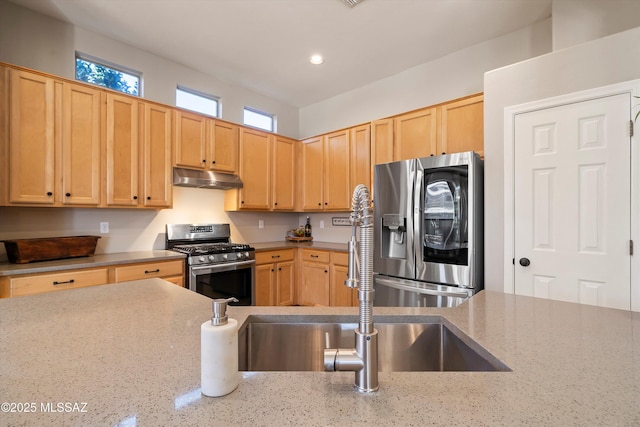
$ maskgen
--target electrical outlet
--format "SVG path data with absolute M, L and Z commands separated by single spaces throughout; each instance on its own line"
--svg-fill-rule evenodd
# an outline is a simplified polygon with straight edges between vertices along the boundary
M 259 229 L 263 229 L 264 227 L 264 220 L 259 220 L 259 224 L 258 225 Z
M 320 220 L 319 223 L 321 229 L 323 229 L 325 224 L 324 225 L 324 221 L 322 220 Z
M 108 234 L 109 232 L 109 223 L 107 222 L 100 222 L 100 233 L 104 234 Z

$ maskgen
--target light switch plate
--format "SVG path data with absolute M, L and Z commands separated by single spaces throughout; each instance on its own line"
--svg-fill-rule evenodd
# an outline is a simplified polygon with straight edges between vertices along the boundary
M 349 217 L 332 217 L 332 225 L 335 226 L 348 226 L 352 225 L 350 223 Z
M 100 225 L 100 232 L 101 234 L 105 234 L 109 233 L 109 223 L 107 222 L 100 222 L 99 227 Z

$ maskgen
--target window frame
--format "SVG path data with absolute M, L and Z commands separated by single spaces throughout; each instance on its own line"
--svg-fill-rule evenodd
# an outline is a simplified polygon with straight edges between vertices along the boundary
M 207 115 L 216 118 L 221 118 L 222 107 L 220 97 L 197 90 L 186 87 L 181 85 L 176 85 L 176 101 L 175 103 L 177 108 L 185 109 L 194 112 Z M 177 98 L 177 92 L 180 91 L 216 102 L 216 110 L 214 115 L 208 112 L 205 112 L 178 105 Z
M 247 126 L 264 131 L 275 133 L 277 128 L 277 121 L 276 114 L 272 114 L 261 110 L 250 107 L 245 106 L 243 109 L 243 125 Z M 251 113 L 256 114 L 267 117 L 271 120 L 271 129 L 266 129 L 261 127 L 246 123 L 245 118 L 245 112 L 250 111 Z
M 143 97 L 143 72 L 124 66 L 90 55 L 77 51 L 76 50 L 74 61 L 74 77 L 76 81 L 115 91 L 126 95 L 135 96 L 141 98 Z M 109 69 L 138 78 L 138 93 L 136 94 L 125 92 L 102 85 L 84 80 L 79 79 L 77 73 L 77 61 L 78 59 Z

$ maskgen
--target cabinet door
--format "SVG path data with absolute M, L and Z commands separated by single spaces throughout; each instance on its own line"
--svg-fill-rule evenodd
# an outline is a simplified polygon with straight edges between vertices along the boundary
M 450 103 L 444 105 L 439 108 L 441 136 L 438 153 L 451 153 L 469 151 L 475 151 L 483 158 L 484 144 L 484 127 L 483 104 L 483 95 L 479 95 L 473 97 Z
M 353 302 L 357 302 L 356 290 L 348 287 L 344 285 L 348 272 L 348 267 L 340 265 L 331 265 L 331 272 L 330 295 L 330 302 L 331 306 L 349 306 L 358 305 Z
M 228 123 L 215 120 L 210 122 L 210 136 L 209 153 L 207 157 L 209 169 L 236 174 L 238 166 L 238 150 L 239 126 Z
M 323 152 L 324 154 L 322 137 L 316 137 L 302 141 L 301 154 L 302 172 L 301 176 L 302 184 L 302 208 L 304 211 L 311 210 L 320 210 L 323 206 Z
M 257 265 L 255 269 L 256 274 L 255 287 L 256 294 L 255 297 L 255 302 L 257 306 L 270 306 L 275 305 L 274 296 L 274 288 L 275 264 L 266 264 L 262 265 Z
M 323 208 L 326 210 L 348 210 L 350 206 L 352 191 L 350 184 L 350 154 L 349 131 L 347 130 L 327 134 L 325 138 L 324 177 L 325 181 L 324 190 L 324 197 Z
M 371 190 L 372 177 L 371 160 L 370 124 L 367 124 L 350 129 L 350 136 L 351 151 L 350 156 L 350 170 L 351 174 L 350 181 L 350 187 L 351 193 L 358 184 L 364 184 Z
M 329 264 L 303 262 L 302 266 L 303 270 L 301 285 L 299 290 L 300 304 L 314 306 L 318 305 L 323 306 L 328 306 L 330 302 L 329 299 Z
M 295 169 L 296 165 L 295 152 L 297 141 L 276 135 L 274 141 L 274 147 L 273 154 L 274 154 L 272 171 L 273 175 L 272 197 L 274 210 L 293 210 L 295 199 Z
M 15 70 L 11 70 L 10 96 L 9 151 L 10 184 L 9 195 L 9 203 L 54 204 L 54 186 L 55 182 L 54 171 L 55 119 L 54 80 L 34 74 Z
M 240 177 L 243 182 L 243 188 L 239 191 L 241 209 L 253 209 L 268 210 L 270 207 L 270 200 L 271 178 L 270 174 L 271 154 L 270 146 L 272 137 L 270 134 L 246 128 L 241 128 L 240 133 Z
M 65 205 L 98 205 L 100 201 L 100 167 L 101 127 L 100 112 L 102 91 L 79 85 L 64 83 L 63 90 L 62 162 L 62 200 Z
M 138 206 L 138 177 L 139 173 L 138 164 L 138 101 L 128 97 L 107 93 L 106 163 L 107 185 L 107 206 Z
M 207 124 L 209 119 L 198 114 L 177 110 L 175 116 L 175 147 L 176 151 L 175 160 L 175 165 L 180 167 L 197 168 L 202 169 L 207 168 L 206 154 L 207 140 Z
M 57 273 L 21 276 L 10 279 L 11 296 L 13 297 L 78 288 L 90 286 L 101 285 L 108 283 L 108 272 L 106 268 L 101 269 L 85 270 L 74 270 Z
M 402 115 L 395 118 L 394 160 L 402 160 L 436 155 L 437 123 L 436 108 L 428 108 Z
M 145 207 L 172 207 L 172 201 L 172 123 L 172 109 L 151 103 L 145 103 L 144 116 L 143 165 L 143 201 Z
M 394 161 L 394 118 L 388 118 L 371 122 L 371 144 L 372 150 L 371 154 L 372 158 L 372 165 L 380 164 Z
M 295 272 L 294 261 L 279 263 L 276 266 L 276 286 L 275 305 L 282 306 L 289 306 L 294 304 L 294 294 Z

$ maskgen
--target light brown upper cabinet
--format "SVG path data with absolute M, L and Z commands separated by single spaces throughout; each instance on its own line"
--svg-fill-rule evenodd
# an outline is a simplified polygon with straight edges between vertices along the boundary
M 70 205 L 97 206 L 100 202 L 100 107 L 101 91 L 61 81 L 33 73 L 11 69 L 6 71 L 9 77 L 8 130 L 8 144 L 3 144 L 1 157 L 3 163 L 8 162 L 4 184 L 9 188 L 3 188 L 3 204 L 16 205 L 46 205 L 53 206 Z
M 323 210 L 349 210 L 352 191 L 350 183 L 350 134 L 349 130 L 343 130 L 325 135 L 324 160 Z
M 372 165 L 418 157 L 468 151 L 476 151 L 483 157 L 484 136 L 483 131 L 483 94 L 479 94 L 392 117 L 371 122 L 372 158 Z
M 239 126 L 230 123 L 217 120 L 209 120 L 210 136 L 207 158 L 209 163 L 209 169 L 229 173 L 236 173 L 238 168 Z
M 300 172 L 301 182 L 301 210 L 306 211 L 331 210 L 338 211 L 349 210 L 351 194 L 350 171 L 350 133 L 348 129 L 301 141 L 301 164 L 302 168 Z
M 441 153 L 451 153 L 469 151 L 476 151 L 483 159 L 484 155 L 484 126 L 483 103 L 483 94 L 478 95 L 442 105 L 438 110 L 439 114 L 439 128 L 440 133 L 439 140 L 439 149 Z
M 106 168 L 106 206 L 140 208 L 167 208 L 172 206 L 172 182 L 171 177 L 172 153 L 172 109 L 155 103 L 138 101 L 131 97 L 108 93 L 106 105 Z
M 301 150 L 301 168 L 299 172 L 300 180 L 300 188 L 301 190 L 299 199 L 301 204 L 301 210 L 306 211 L 321 210 L 323 205 L 323 176 L 324 170 L 323 161 L 324 145 L 322 136 L 318 136 L 302 141 Z
M 133 207 L 138 206 L 139 190 L 139 110 L 138 101 L 127 96 L 118 95 L 113 93 L 107 93 L 106 116 L 106 157 L 105 161 L 106 167 L 106 206 Z
M 350 128 L 350 142 L 351 146 L 350 151 L 350 187 L 351 193 L 358 184 L 365 184 L 370 190 L 372 181 L 371 160 L 371 143 L 370 132 L 371 126 L 368 124 Z
M 394 143 L 394 118 L 387 118 L 371 122 L 371 156 L 372 164 L 380 164 L 394 161 Z
M 229 173 L 236 173 L 238 169 L 239 126 L 223 121 L 211 119 L 205 116 L 195 113 L 180 110 L 176 110 L 175 129 L 175 143 L 176 147 L 175 166 L 197 169 L 214 170 Z
M 296 160 L 296 148 L 298 141 L 275 134 L 273 142 L 273 152 L 272 173 L 273 177 L 272 194 L 272 206 L 273 210 L 283 210 L 292 211 L 295 206 Z
M 297 140 L 292 139 L 250 128 L 240 127 L 239 175 L 243 183 L 243 189 L 234 189 L 225 191 L 225 211 L 254 210 L 294 211 L 295 206 L 296 167 Z
M 394 121 L 395 128 L 394 131 L 394 160 L 401 160 L 414 158 L 425 157 L 436 154 L 437 122 L 437 114 L 435 108 L 427 108 L 421 110 L 397 116 Z
M 202 169 L 207 169 L 207 158 L 208 131 L 207 124 L 209 119 L 199 114 L 184 111 L 180 110 L 176 110 L 175 117 L 175 165 L 182 167 Z
M 144 116 L 143 156 L 143 203 L 145 207 L 156 208 L 172 207 L 172 143 L 173 139 L 172 128 L 173 121 L 171 108 L 152 103 L 145 103 L 143 112 Z
M 273 135 L 268 133 L 250 128 L 241 127 L 239 141 L 240 145 L 239 168 L 239 174 L 244 186 L 240 189 L 225 190 L 225 210 L 229 211 L 244 210 L 271 210 L 271 188 L 272 183 L 271 168 Z
M 101 103 L 101 91 L 83 86 L 67 83 L 63 83 L 63 90 L 62 158 L 62 199 L 64 205 L 85 205 L 98 206 L 101 201 L 100 165 L 101 131 L 100 109 Z

